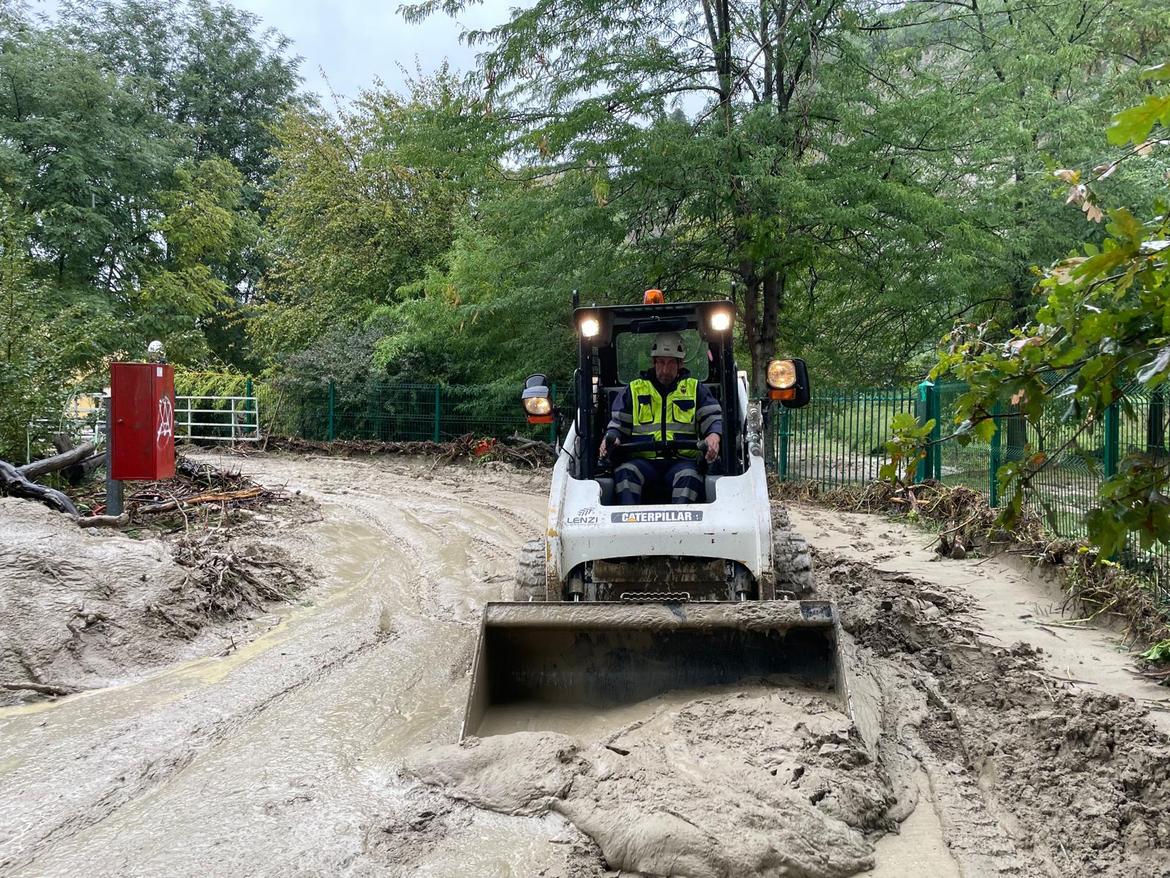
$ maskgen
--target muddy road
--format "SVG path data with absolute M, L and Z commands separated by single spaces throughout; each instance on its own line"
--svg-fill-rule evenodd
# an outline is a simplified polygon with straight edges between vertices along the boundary
M 273 531 L 272 540 L 320 578 L 298 601 L 220 637 L 210 655 L 175 662 L 69 698 L 0 708 L 0 875 L 241 875 L 602 876 L 640 868 L 657 874 L 843 876 L 869 869 L 883 876 L 1014 875 L 1170 876 L 1170 753 L 1165 736 L 1164 690 L 1135 684 L 1109 633 L 1048 628 L 1056 597 L 1046 586 L 1000 561 L 930 562 L 923 534 L 878 519 L 803 509 L 793 517 L 818 551 L 818 589 L 841 604 L 862 685 L 858 728 L 814 694 L 755 687 L 666 697 L 609 714 L 569 718 L 562 727 L 491 737 L 473 746 L 455 746 L 481 604 L 509 595 L 516 549 L 544 526 L 545 482 L 540 475 L 412 462 L 271 456 L 245 459 L 242 468 L 262 482 L 307 491 L 320 502 L 320 521 Z

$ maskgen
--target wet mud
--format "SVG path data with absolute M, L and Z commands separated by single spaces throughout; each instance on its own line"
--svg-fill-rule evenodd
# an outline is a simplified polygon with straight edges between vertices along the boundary
M 751 690 L 700 697 L 681 706 L 664 708 L 598 741 L 585 745 L 580 735 L 528 732 L 473 740 L 464 746 L 438 746 L 410 755 L 404 773 L 477 807 L 508 814 L 559 813 L 597 843 L 608 866 L 632 873 L 699 876 L 780 875 L 839 878 L 873 866 L 873 850 L 862 834 L 868 829 L 887 828 L 886 813 L 893 800 L 889 782 L 852 730 L 852 723 L 832 703 L 817 695 Z
M 494 718 L 496 734 L 457 743 L 481 605 L 509 594 L 515 553 L 543 524 L 546 484 L 540 475 L 408 461 L 356 461 L 273 456 L 244 461 L 250 475 L 308 491 L 322 503 L 322 520 L 273 539 L 318 572 L 302 599 L 260 619 L 225 655 L 197 656 L 162 669 L 149 665 L 107 669 L 113 685 L 54 702 L 0 707 L 0 875 L 479 875 L 597 878 L 621 874 L 827 876 L 1170 875 L 1170 757 L 1158 692 L 1132 689 L 1108 632 L 1050 632 L 1031 621 L 1049 619 L 1042 588 L 999 560 L 928 563 L 919 550 L 929 539 L 879 520 L 798 508 L 792 516 L 817 550 L 818 596 L 838 601 L 854 683 L 851 717 L 823 694 L 755 682 L 723 690 L 677 692 L 611 711 L 513 711 Z
M 20 702 L 34 690 L 18 688 L 24 683 L 64 692 L 102 688 L 183 659 L 222 652 L 255 635 L 253 620 L 262 615 L 268 602 L 297 594 L 311 575 L 308 565 L 297 559 L 285 537 L 316 516 L 312 504 L 300 498 L 282 508 L 279 515 L 240 513 L 230 520 L 199 526 L 190 534 L 163 535 L 148 532 L 138 537 L 112 530 L 81 529 L 69 519 L 40 504 L 0 496 L 0 684 L 0 705 Z

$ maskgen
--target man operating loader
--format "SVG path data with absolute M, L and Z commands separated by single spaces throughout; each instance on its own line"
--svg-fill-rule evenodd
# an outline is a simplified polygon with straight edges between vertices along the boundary
M 599 453 L 601 457 L 607 456 L 609 448 L 626 443 L 633 457 L 615 468 L 614 477 L 618 502 L 623 505 L 639 504 L 649 483 L 668 487 L 672 504 L 698 502 L 702 492 L 702 482 L 698 469 L 699 449 L 695 446 L 700 436 L 706 439 L 706 460 L 713 463 L 718 457 L 722 433 L 722 409 L 710 390 L 690 375 L 683 365 L 685 350 L 681 335 L 676 332 L 661 332 L 655 336 L 651 349 L 653 368 L 630 382 L 615 401 Z M 679 443 L 667 452 L 635 450 L 640 442 Z

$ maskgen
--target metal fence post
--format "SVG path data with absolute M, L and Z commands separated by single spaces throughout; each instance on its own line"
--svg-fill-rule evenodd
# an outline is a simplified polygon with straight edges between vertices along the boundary
M 252 378 L 248 376 L 245 383 L 245 425 L 249 425 L 254 423 L 254 433 L 259 436 L 259 421 L 254 400 L 254 390 Z
M 433 430 L 433 441 L 436 443 L 440 442 L 441 436 L 441 385 L 436 384 L 434 390 L 434 407 Z
M 114 479 L 112 473 L 112 465 L 114 458 L 114 423 L 113 398 L 112 394 L 105 398 L 106 406 L 106 514 L 116 516 L 121 515 L 124 510 L 123 501 L 123 483 L 119 480 Z
M 1001 444 L 1002 438 L 998 419 L 1001 413 L 1001 405 L 997 402 L 992 411 L 993 422 L 996 428 L 990 440 L 989 467 L 989 482 L 988 486 L 989 506 L 997 509 L 999 500 L 999 490 L 997 473 L 1001 463 Z
M 935 480 L 942 482 L 942 453 L 943 449 L 941 443 L 941 401 L 942 395 L 938 386 L 932 386 L 931 397 L 931 417 L 935 422 L 930 434 L 930 440 L 931 458 L 933 466 L 933 476 Z
M 327 440 L 332 442 L 335 438 L 335 382 L 331 379 L 328 386 L 327 434 Z
M 933 382 L 926 380 L 917 385 L 919 392 L 917 410 L 917 419 L 920 426 L 924 426 L 934 415 L 937 405 L 936 395 L 937 391 Z M 925 482 L 935 474 L 935 458 L 937 451 L 934 442 L 938 425 L 937 417 L 935 423 L 935 429 L 932 429 L 924 457 L 918 463 L 915 479 L 917 483 Z
M 777 433 L 777 471 L 778 479 L 782 481 L 787 480 L 789 465 L 789 439 L 790 435 L 789 424 L 790 412 L 787 407 L 779 406 L 779 421 Z
M 1103 458 L 1104 475 L 1107 480 L 1117 474 L 1119 455 L 1119 418 L 1118 403 L 1114 402 L 1106 408 L 1104 421 L 1105 433 L 1105 444 Z

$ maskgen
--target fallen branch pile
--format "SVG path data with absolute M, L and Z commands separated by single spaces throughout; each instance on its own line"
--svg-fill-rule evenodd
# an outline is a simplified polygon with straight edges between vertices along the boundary
M 118 516 L 104 515 L 104 506 L 94 497 L 94 516 L 79 519 L 78 524 L 83 527 L 116 526 L 121 527 L 147 516 L 184 510 L 192 507 L 213 505 L 224 511 L 265 506 L 274 503 L 287 503 L 291 499 L 284 490 L 268 488 L 253 481 L 238 471 L 223 470 L 206 463 L 199 463 L 179 455 L 176 461 L 176 474 L 173 478 L 159 482 L 129 483 L 125 501 L 126 511 Z
M 551 444 L 514 435 L 505 440 L 481 437 L 469 433 L 447 442 L 436 442 L 428 440 L 389 442 L 370 440 L 336 440 L 329 442 L 307 440 L 294 437 L 270 437 L 269 447 L 292 452 L 344 456 L 387 454 L 434 457 L 437 463 L 447 463 L 460 458 L 468 458 L 483 462 L 501 461 L 523 468 L 534 469 L 552 465 L 556 459 L 556 450 Z
M 302 569 L 279 550 L 261 543 L 241 543 L 233 541 L 224 530 L 216 529 L 199 535 L 181 538 L 173 545 L 174 560 L 189 570 L 184 585 L 163 602 L 152 604 L 147 609 L 186 639 L 193 638 L 208 622 L 239 618 L 264 610 L 267 603 L 292 600 L 306 586 L 306 576 Z

